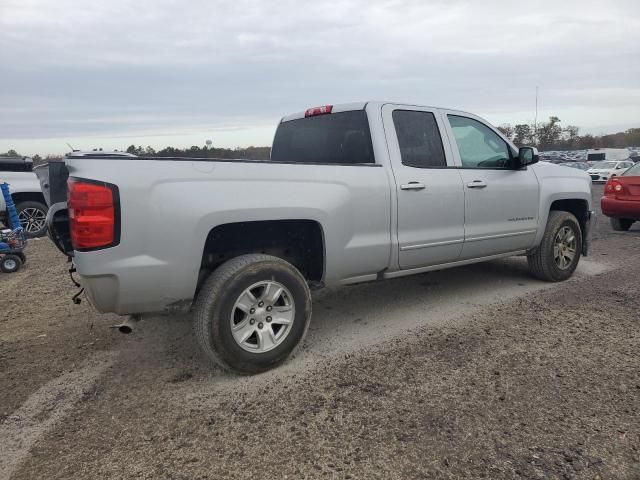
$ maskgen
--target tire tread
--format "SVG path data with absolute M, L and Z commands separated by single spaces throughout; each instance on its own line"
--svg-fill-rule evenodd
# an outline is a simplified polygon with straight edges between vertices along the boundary
M 557 231 L 564 222 L 568 220 L 574 221 L 580 234 L 577 244 L 577 251 L 578 259 L 581 254 L 581 247 L 582 233 L 578 221 L 574 215 L 566 211 L 552 210 L 549 214 L 544 234 L 539 246 L 533 254 L 527 256 L 529 270 L 532 276 L 543 281 L 556 282 L 564 280 L 569 277 L 564 275 L 558 275 L 552 266 L 554 259 L 552 258 L 553 250 L 548 248 L 549 243 L 552 243 Z M 574 268 L 569 275 L 573 275 Z
M 624 218 L 610 217 L 610 223 L 614 231 L 628 231 L 633 223 L 633 220 L 625 219 Z
M 310 300 L 310 294 L 305 280 L 301 273 L 292 265 L 279 257 L 263 254 L 246 254 L 230 259 L 211 273 L 203 285 L 194 304 L 194 333 L 198 344 L 209 359 L 224 369 L 230 371 L 243 374 L 250 373 L 256 373 L 263 370 L 250 371 L 240 370 L 227 362 L 220 354 L 211 341 L 211 322 L 209 302 L 211 298 L 222 298 L 226 284 L 239 272 L 255 266 L 261 263 L 276 263 L 295 272 L 306 287 L 307 295 Z M 307 332 L 310 323 L 307 319 L 306 327 L 298 345 L 290 352 L 288 356 L 292 355 L 300 346 Z

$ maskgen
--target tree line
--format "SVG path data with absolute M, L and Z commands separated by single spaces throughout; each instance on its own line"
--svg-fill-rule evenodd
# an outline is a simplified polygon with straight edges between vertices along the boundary
M 596 148 L 622 148 L 634 146 L 640 146 L 640 128 L 632 128 L 625 131 L 611 134 L 599 135 L 586 134 L 579 135 L 579 127 L 571 125 L 564 127 L 560 126 L 561 120 L 556 116 L 551 116 L 548 121 L 537 124 L 517 124 L 513 126 L 509 124 L 500 125 L 498 129 L 518 146 L 528 145 L 535 146 L 541 151 L 550 150 L 578 150 Z
M 252 146 L 245 148 L 239 148 L 232 149 L 211 147 L 206 145 L 202 147 L 194 146 L 182 149 L 173 147 L 167 147 L 157 151 L 151 146 L 144 147 L 140 146 L 130 145 L 124 152 L 140 156 L 163 157 L 183 157 L 206 158 L 240 159 L 263 160 L 269 160 L 271 147 L 256 147 Z M 61 160 L 63 156 L 57 155 L 51 155 L 41 156 L 37 154 L 31 157 L 35 166 L 51 161 Z M 22 155 L 12 148 L 3 155 L 14 157 L 21 157 Z
M 149 145 L 145 149 L 141 146 L 130 145 L 126 150 L 127 153 L 134 154 L 140 156 L 165 157 L 185 157 L 216 158 L 231 159 L 238 158 L 256 160 L 267 160 L 270 156 L 271 147 L 256 147 L 252 146 L 245 148 L 239 148 L 232 149 L 211 147 L 206 145 L 202 147 L 197 146 L 193 146 L 183 149 L 172 147 L 167 147 L 157 151 Z

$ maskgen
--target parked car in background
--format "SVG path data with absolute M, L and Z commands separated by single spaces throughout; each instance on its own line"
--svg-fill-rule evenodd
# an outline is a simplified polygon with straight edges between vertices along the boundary
M 32 159 L 28 157 L 20 157 L 0 156 L 0 181 L 10 184 L 11 195 L 18 211 L 18 216 L 27 236 L 31 238 L 41 236 L 46 233 L 46 217 L 48 208 L 41 190 L 40 182 L 34 172 Z M 6 226 L 6 206 L 4 200 L 0 196 L 0 216 Z
M 590 165 L 585 162 L 582 162 L 574 161 L 572 162 L 567 162 L 559 163 L 558 165 L 577 169 L 581 170 L 586 171 L 590 169 Z
M 635 221 L 640 221 L 640 162 L 624 172 L 622 175 L 609 179 L 605 185 L 604 194 L 601 200 L 601 208 L 604 215 L 610 217 L 611 224 L 614 230 L 619 231 L 627 231 Z
M 577 161 L 582 162 L 586 160 L 586 150 L 569 150 L 567 151 L 545 151 L 539 153 L 540 161 L 559 164 L 557 163 L 573 162 Z
M 597 148 L 587 150 L 586 160 L 590 162 L 607 161 L 616 161 L 625 160 L 629 159 L 630 153 L 627 148 Z
M 623 161 L 601 161 L 594 163 L 592 167 L 587 170 L 593 182 L 606 182 L 609 178 L 621 175 L 626 170 L 635 164 L 629 160 Z
M 540 161 L 544 162 L 557 164 L 566 162 L 567 160 L 553 153 L 548 153 L 545 155 L 539 155 Z

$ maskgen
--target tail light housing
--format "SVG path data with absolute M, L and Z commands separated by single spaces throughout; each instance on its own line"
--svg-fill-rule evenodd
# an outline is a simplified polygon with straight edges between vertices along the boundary
M 616 179 L 609 179 L 605 185 L 604 194 L 606 196 L 614 196 L 625 193 L 624 187 L 621 182 Z
M 120 212 L 119 195 L 117 187 L 109 183 L 70 177 L 67 183 L 68 189 L 68 196 L 67 203 L 69 215 L 70 237 L 74 250 L 81 251 L 90 251 L 112 247 L 118 244 L 120 239 Z

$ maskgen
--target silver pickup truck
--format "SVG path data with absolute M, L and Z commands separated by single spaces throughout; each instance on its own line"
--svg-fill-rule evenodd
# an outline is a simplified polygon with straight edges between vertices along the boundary
M 310 288 L 387 279 L 515 255 L 526 255 L 532 275 L 545 281 L 562 281 L 571 276 L 588 248 L 588 234 L 591 217 L 591 181 L 586 172 L 538 162 L 537 151 L 530 147 L 516 148 L 486 121 L 469 113 L 438 108 L 379 102 L 365 102 L 312 108 L 283 118 L 277 128 L 269 161 L 127 157 L 73 154 L 41 176 L 53 204 L 48 219 L 50 238 L 72 259 L 88 297 L 98 310 L 139 318 L 140 314 L 193 308 L 195 335 L 207 356 L 227 369 L 242 373 L 262 372 L 284 361 L 303 339 L 312 315 Z

